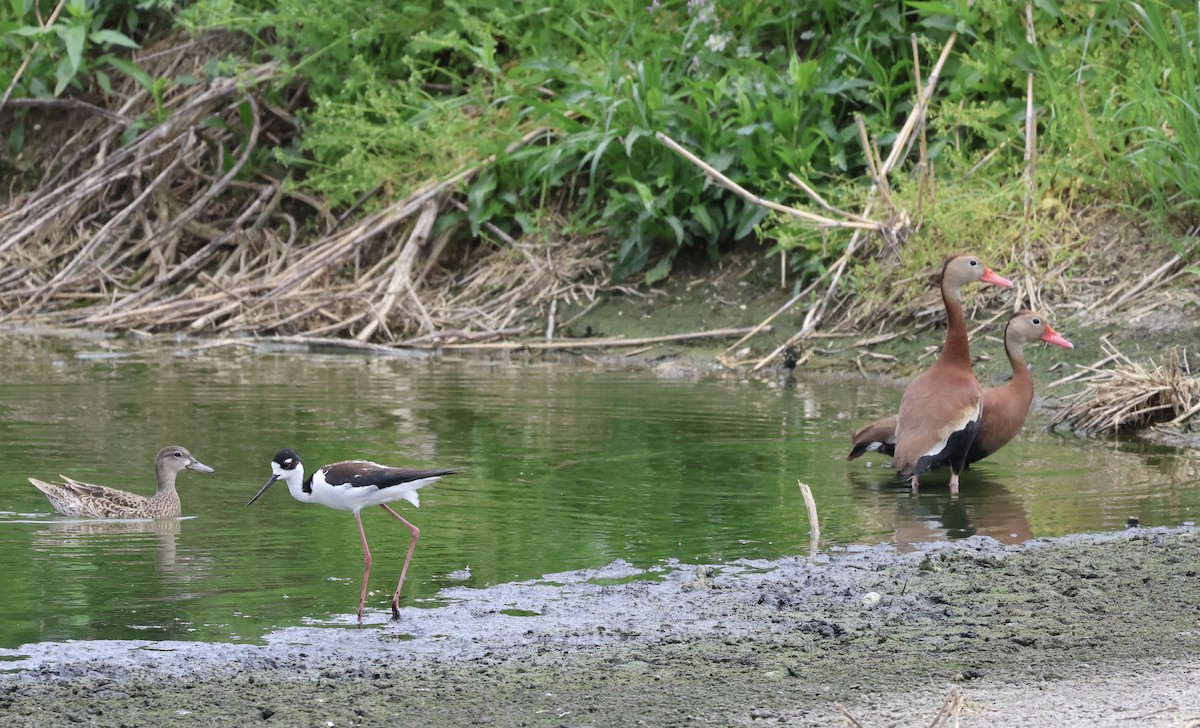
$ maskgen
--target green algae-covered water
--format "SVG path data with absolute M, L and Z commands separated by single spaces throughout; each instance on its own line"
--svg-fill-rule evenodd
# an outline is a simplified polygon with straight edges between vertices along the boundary
M 1119 530 L 1133 516 L 1146 526 L 1193 522 L 1200 507 L 1200 458 L 1190 452 L 1049 434 L 1035 415 L 1017 441 L 964 476 L 961 497 L 951 500 L 944 476 L 927 477 L 913 496 L 879 457 L 844 462 L 850 434 L 858 424 L 894 407 L 901 392 L 874 384 L 801 379 L 794 389 L 781 390 L 756 382 L 664 378 L 649 372 L 574 364 L 394 357 L 164 340 L 144 344 L 127 340 L 15 336 L 7 339 L 0 398 L 0 556 L 5 566 L 0 648 L 47 640 L 96 639 L 254 640 L 278 626 L 353 623 L 363 565 L 357 532 L 351 514 L 296 502 L 278 486 L 249 508 L 245 504 L 270 476 L 270 458 L 280 447 L 294 447 L 310 467 L 353 456 L 413 467 L 465 466 L 467 470 L 421 491 L 421 509 L 396 505 L 422 532 L 402 598 L 402 608 L 436 605 L 439 589 L 451 585 L 483 586 L 624 560 L 642 567 L 671 559 L 708 563 L 809 553 L 808 524 L 796 480 L 810 484 L 818 501 L 822 549 L 881 542 L 904 544 L 982 534 L 1010 542 L 1077 532 Z M 58 474 L 149 494 L 154 490 L 152 458 L 164 444 L 184 444 L 216 474 L 182 473 L 178 482 L 185 518 L 160 522 L 99 521 L 59 517 L 25 478 L 55 479 Z M 362 515 L 374 558 L 368 609 L 371 621 L 384 621 L 410 534 L 378 508 Z

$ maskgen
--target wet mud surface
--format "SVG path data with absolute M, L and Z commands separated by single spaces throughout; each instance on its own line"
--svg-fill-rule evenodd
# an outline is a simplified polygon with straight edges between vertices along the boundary
M 406 607 L 398 624 L 381 611 L 362 629 L 351 623 L 280 630 L 258 645 L 151 642 L 44 643 L 0 652 L 0 715 L 4 726 L 120 725 L 845 725 L 842 709 L 866 725 L 928 725 L 953 690 L 961 726 L 1186 725 L 1200 717 L 1200 534 L 1189 528 L 1043 540 L 1010 547 L 982 537 L 899 552 L 888 545 L 785 559 L 710 566 L 667 564 L 643 570 L 618 562 L 602 569 L 548 575 L 539 581 L 443 591 L 437 608 Z

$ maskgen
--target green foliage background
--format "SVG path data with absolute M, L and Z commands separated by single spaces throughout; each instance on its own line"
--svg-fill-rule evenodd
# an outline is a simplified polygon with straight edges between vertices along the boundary
M 849 208 L 865 193 L 864 163 L 853 120 L 860 115 L 885 156 L 915 97 L 912 37 L 918 42 L 924 76 L 952 32 L 960 34 L 930 110 L 929 153 L 939 176 L 987 210 L 971 219 L 994 219 L 1021 205 L 1026 76 L 1033 72 L 1039 124 L 1038 193 L 1061 201 L 1126 205 L 1170 221 L 1195 224 L 1200 188 L 1200 96 L 1196 81 L 1200 35 L 1196 4 L 1180 1 L 1033 2 L 1035 45 L 1026 41 L 1025 5 L 1000 0 L 861 3 L 853 0 L 644 0 L 550 0 L 534 5 L 514 0 L 384 3 L 373 0 L 224 0 L 115 2 L 71 0 L 52 26 L 44 23 L 57 3 L 11 0 L 0 8 L 0 84 L 17 95 L 106 95 L 112 72 L 129 73 L 150 89 L 169 80 L 149 78 L 119 51 L 180 27 L 198 36 L 224 28 L 245 39 L 239 63 L 279 62 L 288 72 L 280 84 L 307 93 L 297 138 L 274 154 L 299 185 L 341 207 L 374 190 L 385 201 L 495 154 L 498 160 L 472 181 L 465 217 L 477 234 L 486 221 L 513 235 L 538 231 L 550 216 L 566 219 L 568 233 L 608 233 L 618 277 L 642 272 L 650 282 L 666 277 L 678 256 L 696 252 L 714 256 L 735 240 L 754 234 L 789 254 L 793 268 L 814 274 L 846 244 L 783 221 L 706 182 L 703 175 L 652 137 L 662 130 L 742 185 L 771 200 L 809 204 L 785 178 L 792 171 Z M 511 146 L 525 134 L 545 126 L 553 133 L 525 146 Z M 11 116 L 4 122 L 10 147 L 26 142 Z M 966 172 L 997 148 L 999 152 L 968 180 Z M 14 83 L 14 71 L 26 57 L 33 60 Z M 907 168 L 895 178 L 901 195 L 907 183 Z M 209 64 L 215 75 L 237 64 Z

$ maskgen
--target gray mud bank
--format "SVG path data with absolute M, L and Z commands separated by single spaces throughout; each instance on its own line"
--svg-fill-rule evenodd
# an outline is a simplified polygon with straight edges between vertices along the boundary
M 0 652 L 0 723 L 6 726 L 103 725 L 320 725 L 848 725 L 847 713 L 865 725 L 929 725 L 949 696 L 961 726 L 1200 725 L 1200 639 L 1200 532 L 1189 528 L 1034 541 L 1014 548 L 983 537 L 900 552 L 885 546 L 788 559 L 709 566 L 670 564 L 643 570 L 619 562 L 603 569 L 548 575 L 539 581 L 443 592 L 444 607 L 404 609 L 401 623 L 283 629 L 260 645 L 151 642 L 42 643 Z

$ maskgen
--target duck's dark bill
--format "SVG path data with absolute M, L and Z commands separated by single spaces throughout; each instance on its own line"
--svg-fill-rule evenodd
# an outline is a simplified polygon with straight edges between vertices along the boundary
M 260 490 L 247 504 L 247 506 L 251 505 L 278 479 L 279 475 L 273 475 Z

